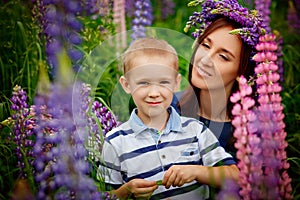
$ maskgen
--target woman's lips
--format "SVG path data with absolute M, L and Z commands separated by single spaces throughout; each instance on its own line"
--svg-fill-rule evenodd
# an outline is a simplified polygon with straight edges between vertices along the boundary
M 212 76 L 212 75 L 199 67 L 196 67 L 198 74 L 203 77 L 208 77 Z

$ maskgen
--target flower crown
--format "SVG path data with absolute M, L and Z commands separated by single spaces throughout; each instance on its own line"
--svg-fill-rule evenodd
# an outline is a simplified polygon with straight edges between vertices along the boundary
M 256 44 L 258 44 L 260 36 L 265 34 L 265 30 L 263 22 L 259 14 L 256 10 L 252 10 L 248 13 L 248 9 L 243 7 L 235 0 L 192 0 L 187 6 L 197 6 L 199 3 L 202 7 L 201 12 L 194 12 L 192 16 L 190 16 L 189 20 L 186 24 L 184 31 L 186 32 L 194 26 L 198 28 L 192 34 L 193 38 L 197 38 L 202 35 L 205 29 L 210 25 L 213 20 L 219 16 L 223 16 L 228 18 L 236 22 L 242 26 L 242 28 L 235 29 L 229 32 L 231 34 L 239 34 L 244 42 L 248 44 L 254 48 Z

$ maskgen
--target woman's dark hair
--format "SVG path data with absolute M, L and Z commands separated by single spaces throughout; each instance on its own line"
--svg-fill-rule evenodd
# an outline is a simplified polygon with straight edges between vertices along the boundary
M 184 93 L 182 97 L 179 101 L 177 105 L 182 115 L 191 117 L 198 118 L 197 114 L 199 110 L 200 100 L 199 95 L 200 89 L 192 85 L 191 81 L 192 71 L 194 60 L 195 55 L 199 46 L 207 36 L 216 30 L 222 27 L 226 27 L 230 26 L 234 28 L 241 28 L 239 24 L 229 19 L 224 17 L 220 17 L 211 23 L 209 27 L 205 31 L 196 41 L 196 45 L 194 47 L 194 51 L 191 58 L 189 66 L 189 70 L 188 79 L 190 85 Z M 250 77 L 254 75 L 255 62 L 250 59 L 252 55 L 253 48 L 242 41 L 241 54 L 238 75 L 242 75 L 249 80 Z M 238 90 L 238 83 L 236 80 L 232 88 L 230 95 L 227 100 L 227 115 L 232 119 L 231 111 L 233 107 L 233 103 L 229 101 L 230 96 Z

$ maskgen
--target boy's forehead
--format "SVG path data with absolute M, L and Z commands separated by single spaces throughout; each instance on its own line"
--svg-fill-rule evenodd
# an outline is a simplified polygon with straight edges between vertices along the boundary
M 131 69 L 145 65 L 151 65 L 166 66 L 173 67 L 175 71 L 176 69 L 177 71 L 177 65 L 175 65 L 177 60 L 174 60 L 174 58 L 170 56 L 166 57 L 166 56 L 159 55 L 155 54 L 157 55 L 140 55 L 132 58 L 131 64 L 130 64 L 129 68 Z
M 155 63 L 146 63 L 148 64 L 140 65 L 136 65 L 132 67 L 127 71 L 125 75 L 128 76 L 136 76 L 136 78 L 147 78 L 164 77 L 173 76 L 178 73 L 177 69 L 173 66 Z

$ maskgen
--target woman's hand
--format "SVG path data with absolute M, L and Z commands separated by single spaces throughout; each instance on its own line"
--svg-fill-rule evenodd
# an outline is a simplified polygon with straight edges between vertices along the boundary
M 119 188 L 116 192 L 117 196 L 125 199 L 131 198 L 136 199 L 149 199 L 152 194 L 158 187 L 158 186 L 156 183 L 156 181 L 150 181 L 142 179 L 133 179 Z M 126 196 L 125 194 L 126 192 Z
M 197 175 L 197 167 L 196 167 L 193 165 L 173 165 L 167 170 L 162 181 L 162 185 L 164 185 L 167 189 L 171 187 L 170 186 L 176 187 L 177 186 L 179 187 L 187 183 L 191 182 L 196 179 Z

